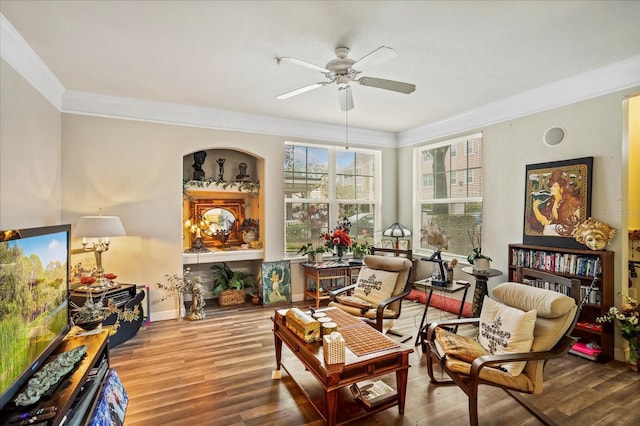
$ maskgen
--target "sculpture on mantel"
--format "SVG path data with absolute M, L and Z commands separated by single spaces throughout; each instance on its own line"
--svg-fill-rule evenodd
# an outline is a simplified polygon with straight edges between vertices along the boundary
M 198 151 L 193 154 L 194 162 L 192 166 L 194 168 L 193 179 L 196 180 L 201 180 L 205 178 L 205 173 L 202 167 L 203 164 L 207 155 L 206 151 Z
M 245 181 L 249 180 L 250 175 L 247 174 L 247 164 L 243 162 L 242 162 L 238 164 L 239 169 L 239 173 L 236 177 L 236 181 Z
M 220 183 L 226 182 L 224 180 L 224 164 L 226 160 L 224 158 L 220 158 L 217 161 L 218 166 L 219 164 L 219 170 L 217 182 Z

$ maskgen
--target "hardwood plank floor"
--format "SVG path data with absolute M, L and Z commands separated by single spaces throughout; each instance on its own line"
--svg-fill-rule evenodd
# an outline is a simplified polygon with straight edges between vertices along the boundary
M 208 301 L 206 319 L 198 321 L 167 321 L 154 323 L 140 330 L 135 337 L 111 350 L 111 365 L 116 368 L 129 396 L 129 405 L 125 422 L 126 426 L 173 425 L 324 425 L 323 421 L 293 381 L 283 372 L 282 380 L 273 380 L 270 375 L 275 366 L 274 348 L 271 319 L 273 309 L 246 305 L 239 307 L 219 307 Z M 629 371 L 625 365 L 614 361 L 604 364 L 591 362 L 572 355 L 550 361 L 545 370 L 545 387 L 541 395 L 524 395 L 560 425 L 640 425 L 640 374 Z M 425 361 L 419 346 L 410 357 L 408 395 L 404 416 L 398 415 L 397 408 L 390 409 L 353 424 L 361 425 L 468 425 L 467 398 L 457 387 L 429 385 Z M 479 416 L 481 425 L 541 425 L 539 421 L 502 390 L 481 386 L 479 398 Z M 394 329 L 414 336 L 408 344 L 413 345 L 424 305 L 404 300 L 402 316 Z M 452 316 L 441 311 L 429 309 L 429 321 Z

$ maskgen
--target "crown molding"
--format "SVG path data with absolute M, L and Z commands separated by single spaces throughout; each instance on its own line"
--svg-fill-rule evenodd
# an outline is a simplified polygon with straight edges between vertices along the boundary
M 403 147 L 458 133 L 477 130 L 483 127 L 563 106 L 634 87 L 640 87 L 640 55 L 609 65 L 521 93 L 437 122 L 398 133 L 397 147 Z
M 327 141 L 337 144 L 345 144 L 345 127 L 340 125 L 332 125 L 299 120 L 295 120 L 217 109 L 120 97 L 107 96 L 84 92 L 67 90 L 63 95 L 62 112 L 75 114 L 117 118 L 203 128 L 280 136 L 292 139 L 306 139 Z M 394 148 L 396 144 L 396 137 L 394 133 L 349 127 L 349 146 L 377 146 Z
M 62 98 L 65 88 L 49 68 L 9 22 L 1 12 L 0 15 L 0 56 L 51 103 L 55 107 L 60 110 L 62 102 Z

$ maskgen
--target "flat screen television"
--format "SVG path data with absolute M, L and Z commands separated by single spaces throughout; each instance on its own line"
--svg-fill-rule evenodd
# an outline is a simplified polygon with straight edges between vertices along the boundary
M 43 364 L 70 329 L 68 297 L 69 291 L 70 225 L 53 226 L 0 232 L 0 409 L 7 405 L 35 371 Z

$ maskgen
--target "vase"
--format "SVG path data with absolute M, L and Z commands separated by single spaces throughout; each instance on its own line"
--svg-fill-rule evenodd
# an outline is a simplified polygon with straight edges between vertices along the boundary
M 336 255 L 338 259 L 337 259 L 339 263 L 342 262 L 342 258 L 344 254 L 344 250 L 343 247 L 338 245 L 337 247 L 336 245 Z
M 257 238 L 256 232 L 252 230 L 247 230 L 242 233 L 242 240 L 247 244 L 251 243 L 251 242 L 256 240 Z

